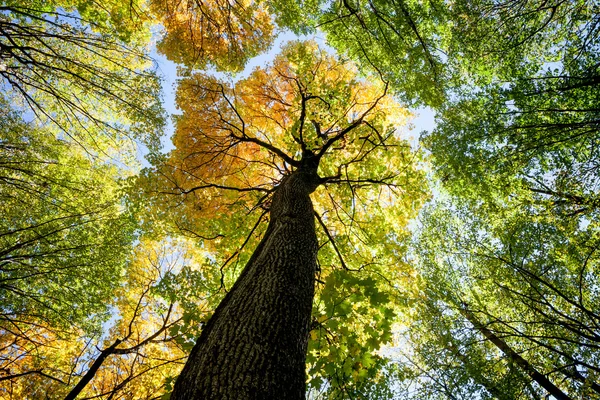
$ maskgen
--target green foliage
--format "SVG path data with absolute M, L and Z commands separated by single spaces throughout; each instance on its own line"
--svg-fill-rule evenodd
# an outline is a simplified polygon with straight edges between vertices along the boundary
M 159 148 L 158 134 L 163 122 L 159 80 L 150 68 L 150 61 L 145 47 L 149 32 L 142 7 L 135 2 L 110 1 L 102 6 L 93 2 L 11 2 L 2 6 L 0 43 L 1 53 L 0 83 L 3 87 L 5 96 L 16 108 L 65 135 L 92 153 L 114 153 L 118 149 L 124 159 L 136 154 L 135 142 L 141 142 L 151 150 Z M 128 155 L 124 147 L 125 137 L 130 141 Z
M 94 163 L 78 144 L 55 138 L 47 131 L 21 121 L 15 113 L 5 109 L 0 120 L 0 160 L 0 202 L 2 209 L 0 221 L 1 275 L 1 295 L 3 306 L 3 321 L 18 320 L 43 322 L 55 326 L 68 327 L 73 325 L 92 327 L 106 315 L 106 303 L 117 285 L 133 238 L 135 226 L 131 217 L 120 205 L 119 194 L 121 187 L 118 170 L 114 165 Z
M 516 212 L 502 214 L 500 218 L 489 211 L 474 213 L 473 208 L 458 203 L 430 209 L 425 219 L 423 233 L 419 235 L 418 250 L 421 272 L 424 285 L 418 320 L 410 339 L 416 346 L 420 362 L 438 374 L 443 373 L 470 379 L 491 396 L 512 393 L 508 398 L 528 398 L 540 396 L 540 389 L 526 377 L 525 372 L 511 358 L 489 342 L 481 340 L 483 335 L 461 311 L 466 308 L 477 315 L 479 319 L 533 366 L 574 397 L 586 392 L 584 376 L 594 376 L 597 365 L 594 355 L 594 330 L 598 317 L 592 305 L 599 301 L 594 285 L 596 278 L 595 261 L 596 237 L 595 228 L 583 232 L 567 228 L 553 216 L 537 217 Z M 442 356 L 453 359 L 453 367 L 444 364 Z M 582 378 L 575 377 L 573 365 L 577 365 Z
M 55 1 L 41 0 L 28 0 L 27 2 L 10 0 L 4 0 L 3 5 L 3 11 L 14 13 L 10 17 L 15 17 L 21 22 L 33 22 L 27 20 L 29 12 L 31 16 L 44 19 L 44 14 L 51 15 L 59 10 L 62 16 L 77 13 L 81 19 L 82 24 L 87 23 L 96 32 L 113 35 L 119 40 L 125 43 L 132 43 L 136 41 L 143 43 L 148 39 L 150 33 L 147 25 L 149 21 L 142 3 L 137 1 L 123 2 L 115 0 L 108 0 L 101 5 L 93 1 L 81 0 L 59 0 Z
M 326 34 L 328 43 L 340 53 L 358 61 L 362 69 L 381 74 L 389 81 L 404 101 L 438 107 L 458 93 L 497 81 L 504 82 L 534 74 L 546 63 L 573 59 L 595 51 L 593 43 L 597 36 L 597 15 L 592 4 L 583 0 L 570 2 L 556 1 L 518 1 L 514 2 L 470 1 L 413 1 L 401 0 L 385 1 L 369 0 L 309 3 L 305 9 L 297 10 L 305 3 L 292 0 L 272 0 L 272 6 L 281 24 L 294 30 L 304 32 L 318 28 Z M 299 24 L 296 15 L 307 21 Z
M 425 290 L 429 306 L 434 314 L 452 313 L 464 324 L 463 328 L 441 327 L 429 342 L 420 334 L 413 339 L 416 343 L 432 343 L 434 354 L 453 353 L 468 357 L 454 370 L 475 381 L 493 397 L 498 389 L 507 394 L 506 379 L 517 381 L 509 398 L 537 398 L 542 392 L 538 382 L 526 378 L 526 371 L 508 354 L 486 341 L 486 347 L 476 343 L 483 333 L 461 311 L 466 309 L 538 371 L 571 397 L 599 395 L 595 377 L 598 367 L 594 352 L 598 316 L 592 305 L 599 301 L 596 288 L 597 196 L 599 155 L 596 147 L 598 87 L 597 56 L 593 47 L 573 37 L 570 32 L 557 31 L 570 38 L 553 50 L 562 56 L 560 65 L 537 70 L 536 62 L 528 64 L 531 69 L 513 73 L 512 82 L 492 85 L 459 95 L 440 110 L 438 128 L 424 136 L 423 142 L 432 151 L 435 170 L 445 191 L 453 196 L 453 200 L 432 211 L 425 220 L 419 243 L 419 258 L 425 282 L 437 282 Z M 437 372 L 448 369 L 429 355 L 422 362 Z M 573 14 L 574 21 L 587 9 L 578 3 L 579 12 Z M 465 346 L 465 327 L 474 338 Z M 492 355 L 499 360 L 496 364 L 485 366 Z M 598 35 L 592 27 L 587 36 Z M 570 18 L 558 12 L 557 18 Z
M 594 136 L 597 113 L 594 104 L 599 100 L 595 82 L 597 71 L 593 69 L 582 70 L 578 64 L 575 70 L 548 70 L 538 78 L 517 80 L 507 88 L 491 87 L 479 96 L 471 95 L 450 104 L 441 112 L 439 128 L 425 137 L 424 142 L 432 151 L 436 161 L 438 174 L 453 193 L 459 193 L 476 201 L 484 196 L 489 205 L 496 203 L 510 194 L 520 198 L 534 209 L 540 209 L 574 215 L 595 212 L 595 194 L 598 154 Z
M 436 1 L 421 2 L 413 1 L 368 1 L 348 2 L 332 2 L 327 12 L 318 14 L 318 24 L 326 33 L 328 42 L 339 51 L 359 61 L 362 69 L 378 72 L 396 88 L 400 97 L 409 103 L 416 99 L 430 105 L 439 105 L 444 99 L 444 86 L 448 76 L 444 55 L 440 50 L 446 49 L 451 27 L 447 6 L 444 2 Z

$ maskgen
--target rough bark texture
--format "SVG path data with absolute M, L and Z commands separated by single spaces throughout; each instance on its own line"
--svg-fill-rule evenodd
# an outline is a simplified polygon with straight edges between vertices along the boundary
M 315 230 L 313 208 L 309 195 L 318 185 L 319 180 L 315 168 L 301 168 L 283 180 L 274 194 L 270 212 L 270 222 L 266 234 L 233 287 L 221 303 L 204 329 L 175 385 L 171 399 L 228 399 L 233 400 L 256 399 L 276 399 L 299 400 L 305 398 L 305 361 L 313 296 L 318 245 Z

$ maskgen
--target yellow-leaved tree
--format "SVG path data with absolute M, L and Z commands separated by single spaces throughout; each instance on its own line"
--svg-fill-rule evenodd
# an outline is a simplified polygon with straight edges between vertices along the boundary
M 410 269 L 403 260 L 402 247 L 407 236 L 406 222 L 413 217 L 426 197 L 423 172 L 419 170 L 420 155 L 399 134 L 409 113 L 387 93 L 387 84 L 376 77 L 360 78 L 354 65 L 330 56 L 313 42 L 290 42 L 268 67 L 254 70 L 249 77 L 232 85 L 200 72 L 181 79 L 176 100 L 183 113 L 176 121 L 175 148 L 148 177 L 146 183 L 157 195 L 156 214 L 173 221 L 174 226 L 198 240 L 203 249 L 212 254 L 221 271 L 221 285 L 228 292 L 204 327 L 170 398 L 304 398 L 306 389 L 306 354 L 310 348 L 309 364 L 312 387 L 318 387 L 326 379 L 332 391 L 359 384 L 367 377 L 376 379 L 383 361 L 371 352 L 390 340 L 395 310 L 402 300 L 394 286 L 410 278 Z
M 232 0 L 206 1 L 182 0 L 152 0 L 150 5 L 153 12 L 164 28 L 165 34 L 158 44 L 158 49 L 170 59 L 189 68 L 202 69 L 210 65 L 225 71 L 240 71 L 248 60 L 266 50 L 271 44 L 274 37 L 274 25 L 265 2 L 258 0 L 250 0 L 236 1 Z

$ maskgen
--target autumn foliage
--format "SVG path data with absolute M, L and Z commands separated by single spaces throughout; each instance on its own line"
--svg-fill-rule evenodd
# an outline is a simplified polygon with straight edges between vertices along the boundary
M 202 69 L 211 64 L 220 70 L 237 71 L 242 70 L 246 61 L 266 50 L 272 42 L 274 34 L 274 27 L 265 3 L 261 1 L 235 1 L 231 0 L 215 1 L 169 0 L 152 0 L 151 8 L 166 31 L 165 35 L 156 47 L 170 59 L 193 69 Z

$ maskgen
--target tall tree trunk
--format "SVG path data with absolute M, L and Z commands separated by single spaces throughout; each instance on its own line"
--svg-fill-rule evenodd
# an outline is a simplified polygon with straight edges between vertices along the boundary
M 313 207 L 309 195 L 320 184 L 315 166 L 311 168 L 301 168 L 285 178 L 275 191 L 270 212 L 270 222 L 264 237 L 231 290 L 225 297 L 204 329 L 175 385 L 171 399 L 227 399 L 234 400 L 257 399 L 274 399 L 299 400 L 305 398 L 305 362 L 314 288 L 318 245 L 315 231 Z
M 63 400 L 74 400 L 80 393 L 85 387 L 93 378 L 108 356 L 112 355 L 117 346 L 122 342 L 119 338 L 113 344 L 106 349 L 102 350 L 100 354 L 96 359 L 89 369 L 76 385 L 67 395 Z

